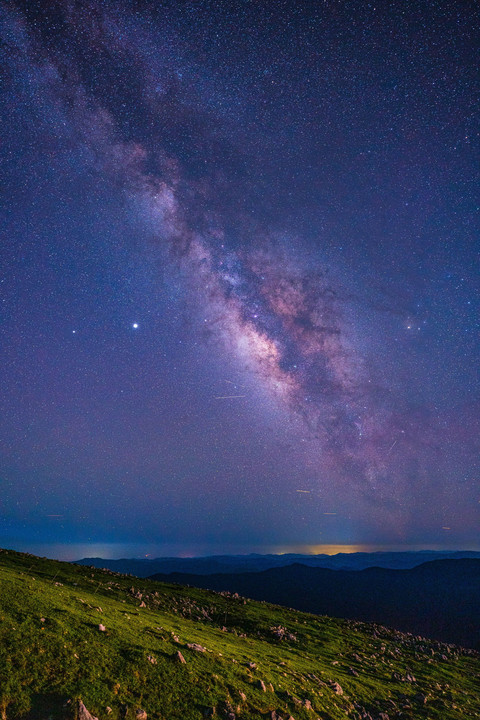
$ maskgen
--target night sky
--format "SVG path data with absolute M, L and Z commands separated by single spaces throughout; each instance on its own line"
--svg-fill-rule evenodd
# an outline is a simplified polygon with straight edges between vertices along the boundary
M 0 545 L 59 557 L 156 555 L 359 548 L 480 548 L 478 345 L 479 315 L 479 88 L 474 3 L 458 1 L 275 0 L 115 2 L 51 0 L 3 4 L 1 16 L 0 439 Z

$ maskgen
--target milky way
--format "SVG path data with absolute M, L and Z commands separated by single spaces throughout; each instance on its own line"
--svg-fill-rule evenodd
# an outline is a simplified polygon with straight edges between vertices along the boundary
M 3 151 L 8 189 L 3 214 L 5 219 L 3 460 L 6 510 L 5 543 L 92 542 L 140 543 L 199 552 L 224 546 L 245 549 L 343 542 L 445 546 L 472 545 L 478 528 L 478 413 L 474 366 L 478 299 L 475 272 L 474 182 L 473 67 L 468 10 L 440 4 L 435 10 L 398 2 L 373 18 L 370 6 L 354 8 L 342 3 L 315 10 L 293 3 L 210 6 L 209 2 L 185 5 L 52 2 L 46 9 L 17 5 L 2 11 L 5 74 Z M 41 527 L 44 515 L 68 518 L 61 527 Z M 24 506 L 20 500 L 27 487 L 32 497 Z

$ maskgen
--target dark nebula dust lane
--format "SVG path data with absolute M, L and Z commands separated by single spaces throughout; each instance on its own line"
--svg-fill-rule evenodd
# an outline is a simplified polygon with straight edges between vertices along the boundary
M 367 3 L 209 3 L 64 2 L 12 3 L 1 7 L 2 214 L 0 471 L 3 523 L 0 544 L 26 548 L 83 545 L 194 553 L 325 546 L 477 547 L 480 520 L 478 363 L 478 81 L 474 62 L 473 9 L 468 4 L 395 2 L 378 9 Z

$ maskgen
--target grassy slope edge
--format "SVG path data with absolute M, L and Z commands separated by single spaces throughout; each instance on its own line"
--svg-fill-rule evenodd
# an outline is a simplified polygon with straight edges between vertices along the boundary
M 0 716 L 9 720 L 55 720 L 74 716 L 75 701 L 81 698 L 94 715 L 112 720 L 135 717 L 136 708 L 144 708 L 150 720 L 198 720 L 215 712 L 219 717 L 249 719 L 293 716 L 297 720 L 329 720 L 395 718 L 454 720 L 480 718 L 480 654 L 374 625 L 320 617 L 224 594 L 158 583 L 5 550 L 0 551 Z M 186 662 L 175 659 L 179 650 Z M 206 651 L 187 646 L 195 643 Z

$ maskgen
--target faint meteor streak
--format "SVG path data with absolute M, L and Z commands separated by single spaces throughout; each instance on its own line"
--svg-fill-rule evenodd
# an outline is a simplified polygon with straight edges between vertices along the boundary
M 222 399 L 229 399 L 240 398 L 244 398 L 247 396 L 245 395 L 229 395 L 225 396 L 216 396 L 213 398 L 218 400 Z

